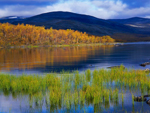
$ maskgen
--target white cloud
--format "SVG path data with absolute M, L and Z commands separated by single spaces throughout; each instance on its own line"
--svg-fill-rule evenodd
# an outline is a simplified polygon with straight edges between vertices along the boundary
M 27 15 L 25 16 L 36 15 L 42 13 L 50 12 L 55 11 L 66 11 L 78 13 L 83 14 L 91 15 L 96 17 L 105 19 L 112 18 L 125 18 L 137 16 L 141 16 L 150 15 L 150 8 L 148 7 L 132 8 L 130 9 L 127 4 L 124 3 L 119 0 L 118 1 L 108 0 L 101 1 L 97 0 L 91 0 L 93 1 L 87 0 L 66 0 L 60 0 L 60 2 L 55 3 L 57 4 L 49 5 L 44 7 L 36 6 L 35 6 L 15 5 L 11 6 L 12 5 L 6 6 L 2 9 L 0 9 L 0 17 L 5 16 L 15 15 L 22 16 Z
M 57 4 L 51 5 L 53 6 L 48 6 L 45 8 L 41 8 L 42 11 L 42 9 L 46 11 L 46 12 L 53 11 L 68 11 L 77 13 L 90 15 L 100 18 L 108 19 L 109 18 L 115 17 L 118 13 L 118 12 L 123 11 L 123 9 L 127 7 L 127 5 L 122 3 L 119 1 L 116 2 L 107 0 L 105 1 L 96 1 L 98 0 L 90 1 L 78 1 L 72 0 L 70 1 L 62 2 Z
M 143 18 L 150 18 L 150 15 L 148 15 Z
M 17 5 L 12 6 L 14 5 L 10 6 L 6 6 L 5 8 L 1 9 L 0 10 L 0 17 L 6 16 L 10 16 L 14 15 L 19 16 L 32 15 L 37 14 L 37 10 L 38 11 L 36 7 L 35 6 L 31 6 Z M 32 9 L 34 10 L 31 10 Z
M 102 1 L 95 0 L 91 2 L 95 5 L 95 6 L 103 8 L 109 10 L 118 11 L 122 11 L 125 7 L 126 9 L 127 5 L 122 3 L 121 1 L 108 1 L 110 0 Z
M 120 16 L 119 14 L 118 17 L 121 16 L 122 18 L 129 17 L 145 17 L 146 15 L 150 15 L 150 8 L 148 7 L 141 7 L 139 8 L 127 9 L 121 13 L 120 12 Z
M 41 2 L 46 2 L 44 1 L 52 2 L 59 1 L 57 0 L 7 0 L 7 2 L 26 2 L 30 1 Z M 6 0 L 0 0 L 2 3 L 3 1 L 6 2 Z

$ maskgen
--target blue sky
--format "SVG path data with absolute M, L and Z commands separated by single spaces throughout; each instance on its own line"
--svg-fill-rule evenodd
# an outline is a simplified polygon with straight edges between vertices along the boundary
M 31 16 L 43 13 L 55 11 L 66 11 L 83 14 L 91 15 L 99 18 L 108 19 L 118 18 L 123 19 L 121 18 L 139 17 L 143 17 L 150 18 L 150 0 L 0 0 L 0 17 L 9 16 Z

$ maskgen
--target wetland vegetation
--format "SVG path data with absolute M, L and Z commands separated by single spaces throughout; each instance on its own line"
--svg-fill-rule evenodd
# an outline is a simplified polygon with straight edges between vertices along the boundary
M 124 105 L 124 95 L 126 91 L 129 91 L 132 97 L 138 92 L 143 95 L 150 93 L 150 78 L 149 74 L 142 70 L 124 69 L 123 65 L 119 68 L 114 68 L 106 70 L 107 69 L 101 69 L 92 71 L 89 69 L 84 72 L 86 73 L 80 73 L 76 71 L 72 73 L 66 72 L 56 73 L 52 73 L 41 76 L 35 75 L 25 75 L 19 76 L 4 74 L 0 74 L 0 88 L 1 92 L 3 92 L 5 96 L 12 95 L 14 99 L 19 95 L 28 95 L 29 105 L 31 108 L 35 106 L 41 109 L 43 105 L 52 112 L 59 110 L 63 110 L 66 109 L 69 113 L 71 110 L 84 109 L 85 106 L 92 105 L 94 106 L 94 112 L 101 112 L 105 109 L 109 109 L 112 106 L 117 106 L 121 100 Z M 134 107 L 134 98 L 130 99 Z

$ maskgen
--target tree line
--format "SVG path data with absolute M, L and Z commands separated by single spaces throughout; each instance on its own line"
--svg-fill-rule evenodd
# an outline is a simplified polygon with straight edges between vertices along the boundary
M 113 39 L 109 36 L 101 36 L 103 37 L 98 36 L 88 35 L 85 31 L 84 33 L 77 31 L 69 29 L 65 30 L 59 29 L 61 30 L 52 29 L 54 28 L 47 29 L 46 30 L 44 26 L 42 27 L 31 25 L 25 24 L 27 25 L 22 24 L 14 25 L 7 23 L 0 23 L 0 46 L 5 46 L 22 45 L 49 45 L 66 44 L 70 44 L 87 43 L 111 43 L 115 41 L 114 39 Z

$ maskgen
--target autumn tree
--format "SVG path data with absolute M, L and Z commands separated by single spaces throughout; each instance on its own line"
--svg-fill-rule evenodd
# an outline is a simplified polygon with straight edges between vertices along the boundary
M 63 44 L 70 44 L 87 43 L 106 43 L 110 42 L 111 43 L 116 41 L 109 36 L 105 36 L 99 37 L 100 36 L 89 35 L 85 32 L 83 33 L 78 31 L 70 30 L 72 29 L 62 30 L 63 29 L 57 30 L 52 28 L 48 29 L 45 29 L 45 26 L 41 27 L 25 24 L 27 25 L 22 24 L 14 25 L 7 23 L 1 24 L 0 22 L 0 46 L 4 46 L 19 45 L 46 45 Z

